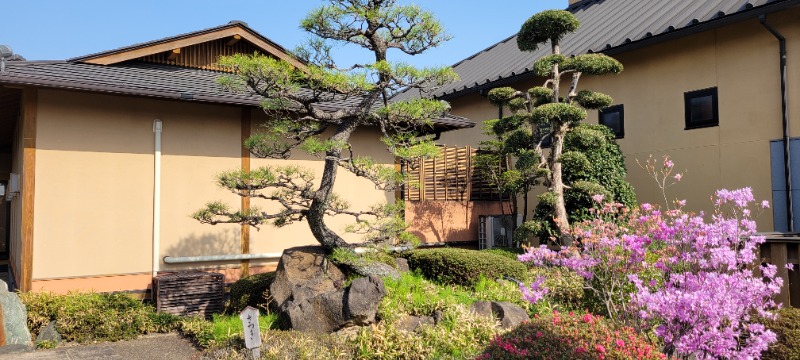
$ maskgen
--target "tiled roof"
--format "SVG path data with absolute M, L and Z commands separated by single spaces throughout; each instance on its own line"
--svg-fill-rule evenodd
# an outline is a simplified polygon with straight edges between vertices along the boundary
M 114 49 L 72 58 L 67 60 L 71 62 L 80 62 L 94 58 L 138 49 L 160 44 L 172 42 L 178 40 L 201 36 L 202 35 L 215 32 L 226 29 L 238 27 L 250 33 L 284 53 L 289 54 L 289 51 L 273 41 L 250 28 L 245 22 L 234 20 L 226 24 L 214 27 L 155 40 Z
M 699 31 L 746 18 L 800 4 L 800 0 L 583 0 L 566 8 L 580 20 L 581 26 L 578 31 L 565 37 L 561 44 L 562 53 L 573 55 L 595 52 L 615 53 Z M 543 46 L 534 53 L 519 51 L 514 35 L 454 65 L 454 70 L 460 75 L 460 80 L 428 94 L 441 98 L 452 98 L 464 93 L 498 86 L 532 76 L 531 68 L 535 59 L 549 53 L 551 47 Z M 418 95 L 410 92 L 398 94 L 395 98 L 400 99 Z
M 256 95 L 241 93 L 233 93 L 224 89 L 218 84 L 217 79 L 222 73 L 212 71 L 133 61 L 109 66 L 63 61 L 59 62 L 7 62 L 6 73 L 0 73 L 0 83 L 100 92 L 129 95 L 236 105 L 259 106 L 261 98 Z M 464 118 L 448 115 L 433 122 L 446 129 L 455 128 L 473 127 L 475 123 Z M 337 101 L 322 104 L 321 108 L 327 110 L 341 109 L 358 103 L 358 98 L 344 98 Z

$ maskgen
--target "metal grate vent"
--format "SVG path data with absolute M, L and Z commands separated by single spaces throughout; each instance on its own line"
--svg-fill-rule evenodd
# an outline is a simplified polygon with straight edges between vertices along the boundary
M 202 316 L 208 318 L 214 313 L 223 312 L 224 296 L 224 275 L 217 273 L 212 273 L 193 271 L 159 275 L 154 278 L 154 292 L 156 299 L 156 311 L 185 316 Z

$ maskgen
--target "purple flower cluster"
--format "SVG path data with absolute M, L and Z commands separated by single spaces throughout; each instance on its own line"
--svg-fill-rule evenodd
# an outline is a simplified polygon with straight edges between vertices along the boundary
M 699 359 L 724 358 L 757 358 L 776 339 L 775 334 L 758 324 L 751 315 L 771 316 L 769 310 L 778 308 L 771 297 L 780 291 L 782 280 L 776 276 L 776 268 L 770 265 L 755 269 L 758 246 L 766 240 L 756 234 L 756 225 L 750 207 L 768 207 L 766 203 L 756 204 L 750 187 L 736 190 L 718 190 L 714 198 L 716 209 L 707 222 L 702 214 L 685 213 L 680 207 L 662 212 L 658 207 L 646 204 L 637 209 L 629 211 L 618 206 L 606 204 L 595 212 L 597 219 L 573 226 L 572 233 L 578 245 L 554 251 L 546 247 L 532 248 L 518 259 L 538 265 L 566 267 L 575 271 L 587 279 L 585 287 L 603 301 L 609 317 L 643 329 L 656 325 L 656 334 L 664 340 L 668 354 L 682 357 L 693 356 Z M 526 298 L 536 302 L 543 296 L 540 282 L 535 288 L 541 295 L 533 296 L 529 290 Z

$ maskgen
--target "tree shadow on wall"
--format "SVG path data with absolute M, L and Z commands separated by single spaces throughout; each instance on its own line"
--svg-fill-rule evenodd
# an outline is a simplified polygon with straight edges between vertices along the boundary
M 205 233 L 200 235 L 194 234 L 182 238 L 177 242 L 169 247 L 160 255 L 174 257 L 204 256 L 238 254 L 241 252 L 240 231 L 239 226 L 235 227 L 219 228 L 218 231 Z M 203 262 L 180 264 L 163 264 L 164 271 L 184 270 L 189 268 L 193 269 L 197 268 L 218 270 L 228 268 L 239 264 L 239 260 L 231 261 Z
M 470 215 L 469 202 L 451 201 L 408 201 L 406 205 L 406 219 L 409 223 L 408 231 L 418 237 L 424 243 L 452 241 L 467 241 L 477 239 L 477 234 L 471 234 L 469 229 Z

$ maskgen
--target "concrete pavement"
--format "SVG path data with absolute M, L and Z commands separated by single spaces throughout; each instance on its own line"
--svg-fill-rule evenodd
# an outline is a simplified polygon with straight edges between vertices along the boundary
M 134 340 L 85 345 L 69 345 L 52 349 L 21 353 L 0 355 L 0 360 L 97 360 L 101 359 L 108 360 L 141 360 L 180 359 L 195 360 L 201 358 L 201 353 L 187 340 L 176 334 L 157 334 L 144 336 Z

